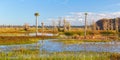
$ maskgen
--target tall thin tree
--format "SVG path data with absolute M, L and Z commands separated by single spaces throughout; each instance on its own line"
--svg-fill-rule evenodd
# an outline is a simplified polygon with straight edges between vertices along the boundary
M 60 31 L 61 25 L 61 17 L 59 17 L 58 26 L 58 31 Z
M 84 38 L 86 39 L 87 27 L 87 15 L 89 14 L 85 13 L 85 27 Z
M 43 35 L 44 32 L 44 22 L 41 23 L 42 29 L 42 37 L 44 34 Z
M 66 30 L 66 21 L 65 17 L 63 21 L 64 25 L 64 33 Z
M 115 23 L 116 25 L 115 24 L 116 33 L 117 41 L 118 39 L 118 18 L 115 19 Z
M 34 14 L 36 18 L 36 37 L 38 34 L 38 16 L 40 16 L 38 12 Z

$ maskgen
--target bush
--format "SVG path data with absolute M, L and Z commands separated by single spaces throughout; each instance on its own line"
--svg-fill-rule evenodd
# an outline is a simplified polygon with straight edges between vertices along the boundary
M 120 60 L 120 54 L 114 54 L 116 53 L 112 54 L 110 57 L 110 60 Z
M 75 33 L 71 32 L 65 32 L 64 34 L 67 36 L 71 36 Z
M 87 31 L 87 35 L 94 35 L 94 32 L 90 31 Z
M 82 36 L 80 35 L 84 35 L 84 32 L 76 32 L 76 34 Z
M 100 34 L 105 35 L 109 35 L 113 34 L 114 36 L 115 32 L 111 31 L 102 31 L 104 32 L 100 32 Z

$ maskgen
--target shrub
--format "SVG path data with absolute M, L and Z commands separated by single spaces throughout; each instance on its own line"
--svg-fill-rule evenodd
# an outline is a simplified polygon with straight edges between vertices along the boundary
M 109 35 L 113 34 L 114 36 L 115 32 L 111 31 L 102 31 L 104 32 L 100 32 L 100 34 L 105 35 Z
M 75 33 L 71 32 L 65 32 L 64 34 L 67 36 L 71 36 Z
M 116 53 L 112 54 L 110 57 L 110 60 L 120 60 L 120 54 L 114 54 Z
M 82 36 L 80 35 L 84 35 L 84 32 L 76 32 L 76 34 Z

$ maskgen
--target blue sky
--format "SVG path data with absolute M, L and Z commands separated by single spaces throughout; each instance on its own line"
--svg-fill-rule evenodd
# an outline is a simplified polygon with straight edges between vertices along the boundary
M 120 15 L 119 10 L 120 12 L 120 0 L 0 0 L 0 25 L 4 24 L 23 25 L 25 23 L 29 23 L 31 25 L 35 25 L 35 19 L 34 14 L 35 12 L 39 12 L 40 13 L 39 22 L 40 24 L 42 21 L 46 22 L 46 25 L 50 23 L 50 20 L 55 19 L 53 20 L 57 20 L 57 17 L 74 17 L 77 15 L 77 16 L 82 13 L 85 12 L 91 13 L 95 15 L 96 14 L 107 15 L 109 14 L 107 13 L 112 13 L 108 15 L 111 16 L 109 17 L 113 16 L 113 14 Z M 70 24 L 76 25 L 80 25 L 79 23 L 75 23 L 78 22 L 80 20 L 82 25 L 83 24 L 85 23 L 82 23 L 82 22 L 84 18 L 82 17 L 80 18 L 76 17 L 77 19 L 70 20 L 71 21 L 75 21 Z M 67 19 L 69 20 L 71 18 Z M 97 20 L 96 18 L 95 20 Z

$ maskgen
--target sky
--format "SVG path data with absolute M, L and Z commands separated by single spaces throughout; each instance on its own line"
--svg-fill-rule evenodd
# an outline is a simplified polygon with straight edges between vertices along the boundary
M 0 0 L 0 25 L 4 25 L 2 24 L 9 25 L 25 25 L 23 24 L 27 23 L 31 25 L 35 25 L 35 18 L 34 14 L 35 12 L 39 12 L 40 13 L 39 20 L 39 24 L 40 26 L 42 21 L 43 23 L 44 21 L 45 25 L 52 25 L 51 21 L 52 23 L 53 19 L 56 23 L 59 20 L 58 17 L 65 18 L 72 24 L 70 25 L 84 25 L 84 13 L 87 12 L 88 14 L 88 19 L 87 17 L 88 23 L 90 23 L 94 20 L 96 21 L 102 18 L 110 18 L 119 17 L 120 15 L 120 0 Z

